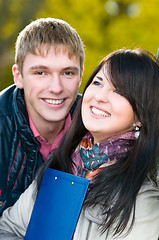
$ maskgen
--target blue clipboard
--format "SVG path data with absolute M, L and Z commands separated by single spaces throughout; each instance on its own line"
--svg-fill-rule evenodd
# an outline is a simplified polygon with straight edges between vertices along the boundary
M 90 180 L 76 176 L 67 173 L 52 169 L 48 168 L 45 172 L 39 189 L 35 203 L 30 220 L 24 240 L 71 240 L 76 226 L 77 222 L 83 203 L 89 184 Z

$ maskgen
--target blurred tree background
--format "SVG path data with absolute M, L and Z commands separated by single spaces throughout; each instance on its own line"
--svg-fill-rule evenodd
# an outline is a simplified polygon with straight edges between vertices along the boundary
M 147 50 L 156 55 L 159 44 L 159 36 L 158 32 L 159 20 L 158 16 L 159 8 L 158 0 L 154 0 L 150 2 L 146 0 L 26 0 L 0 0 L 0 80 L 0 90 L 13 83 L 13 80 L 11 68 L 14 63 L 14 49 L 16 38 L 19 33 L 30 21 L 43 17 L 53 17 L 62 19 L 66 21 L 77 30 L 83 41 L 85 46 L 85 52 L 86 56 L 83 80 L 80 90 L 81 92 L 85 82 L 94 68 L 104 56 L 112 51 L 125 47 L 128 48 L 134 48 L 139 47 Z

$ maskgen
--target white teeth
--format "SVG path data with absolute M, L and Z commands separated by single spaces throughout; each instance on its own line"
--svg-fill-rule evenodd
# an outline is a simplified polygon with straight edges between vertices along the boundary
M 105 116 L 103 117 L 108 117 L 111 115 L 106 113 L 105 112 L 93 107 L 92 108 L 92 112 L 96 115 Z
M 58 100 L 48 99 L 44 99 L 44 101 L 48 103 L 57 105 L 62 103 L 64 100 Z

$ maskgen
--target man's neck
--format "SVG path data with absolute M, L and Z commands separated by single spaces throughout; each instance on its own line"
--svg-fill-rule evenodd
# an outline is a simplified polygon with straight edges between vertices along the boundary
M 39 130 L 37 129 L 40 134 L 40 136 L 41 136 L 47 140 L 50 144 L 52 144 L 57 135 L 61 132 L 64 126 L 65 122 L 64 120 L 63 122 L 61 122 L 57 124 L 55 124 L 53 128 L 52 125 L 50 128 L 46 126 L 42 128 Z
M 63 130 L 65 124 L 65 120 L 61 121 L 56 123 L 57 122 L 52 123 L 52 122 L 45 123 L 41 123 L 39 120 L 38 122 L 33 120 L 30 116 L 30 123 L 32 122 L 34 126 L 40 135 L 42 137 L 47 140 L 50 144 L 52 144 L 57 135 Z

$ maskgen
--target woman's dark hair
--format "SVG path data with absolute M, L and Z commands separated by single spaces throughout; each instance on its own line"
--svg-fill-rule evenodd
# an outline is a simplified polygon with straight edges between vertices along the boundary
M 85 202 L 85 207 L 101 204 L 103 208 L 103 212 L 105 219 L 101 227 L 101 231 L 104 231 L 113 225 L 114 229 L 114 234 L 118 234 L 122 233 L 131 218 L 131 227 L 132 227 L 134 219 L 136 197 L 141 186 L 148 175 L 155 181 L 156 175 L 156 166 L 159 156 L 159 66 L 156 60 L 149 52 L 140 49 L 130 50 L 123 49 L 112 53 L 103 59 L 91 75 L 84 89 L 83 94 L 101 68 L 104 70 L 113 85 L 130 103 L 138 119 L 141 123 L 140 135 L 135 144 L 135 151 L 132 151 L 126 159 L 122 159 L 116 162 L 116 163 L 105 168 L 96 175 L 90 185 Z M 45 165 L 40 172 L 39 178 L 39 182 L 46 167 L 54 168 L 66 172 L 72 173 L 73 162 L 71 156 L 82 139 L 88 131 L 83 124 L 81 116 L 81 111 L 82 97 L 77 108 L 71 125 L 62 140 L 58 149 L 54 151 Z

